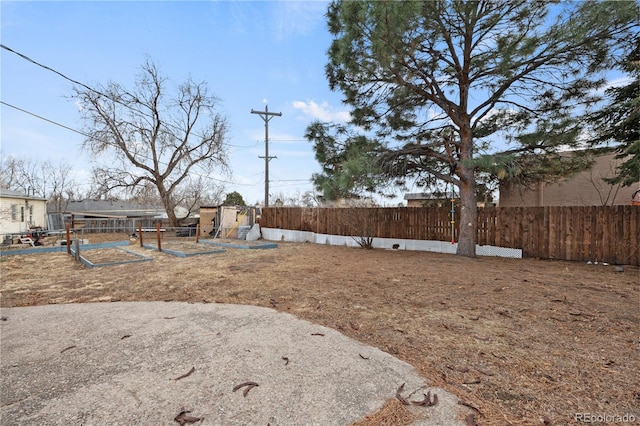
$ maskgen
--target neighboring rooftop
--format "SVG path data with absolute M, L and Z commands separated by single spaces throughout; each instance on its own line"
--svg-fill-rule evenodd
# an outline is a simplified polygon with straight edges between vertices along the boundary
M 0 197 L 7 198 L 15 198 L 33 200 L 45 200 L 46 202 L 46 198 L 38 197 L 33 195 L 29 195 L 23 192 L 11 190 L 10 189 L 0 188 Z
M 140 203 L 120 200 L 96 200 L 84 199 L 86 200 L 71 201 L 67 207 L 67 211 L 77 215 L 119 218 L 136 217 L 161 217 L 164 213 L 164 207 L 144 205 Z

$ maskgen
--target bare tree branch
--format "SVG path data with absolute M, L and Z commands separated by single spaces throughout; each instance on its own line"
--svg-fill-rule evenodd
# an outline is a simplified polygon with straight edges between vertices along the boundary
M 189 192 L 188 188 L 216 169 L 227 171 L 227 154 L 225 145 L 228 131 L 227 119 L 215 110 L 219 99 L 209 94 L 206 83 L 196 83 L 190 79 L 177 87 L 173 96 L 169 92 L 169 80 L 163 77 L 155 64 L 148 59 L 142 66 L 134 90 L 128 90 L 115 83 L 110 83 L 96 92 L 79 86 L 75 90 L 75 97 L 80 101 L 90 137 L 84 143 L 84 148 L 98 156 L 102 154 L 113 157 L 108 167 L 96 165 L 94 178 L 99 193 L 108 194 L 117 189 L 122 189 L 134 195 L 147 182 L 155 187 L 172 225 L 177 226 L 180 219 L 175 216 L 175 206 L 188 199 L 183 195 Z M 192 196 L 187 203 L 193 208 L 199 196 Z M 204 172 L 194 173 L 196 166 Z

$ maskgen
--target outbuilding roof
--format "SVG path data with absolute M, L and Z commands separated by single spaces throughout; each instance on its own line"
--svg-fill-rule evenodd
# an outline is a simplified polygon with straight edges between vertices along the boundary
M 119 219 L 135 217 L 154 217 L 162 215 L 164 211 L 163 207 L 146 206 L 139 203 L 119 200 L 96 200 L 84 199 L 86 200 L 71 201 L 67 207 L 67 211 L 75 215 L 81 215 L 85 217 L 91 217 L 112 218 Z
M 27 200 L 42 201 L 47 201 L 47 198 L 38 197 L 31 195 L 26 194 L 22 192 L 18 191 L 11 190 L 3 188 L 0 188 L 0 198 L 10 198 Z

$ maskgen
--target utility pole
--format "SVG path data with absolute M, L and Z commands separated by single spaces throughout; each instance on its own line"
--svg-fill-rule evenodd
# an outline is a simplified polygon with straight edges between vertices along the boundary
M 261 116 L 265 123 L 265 157 L 259 156 L 259 158 L 265 158 L 265 195 L 264 206 L 267 207 L 269 206 L 269 161 L 273 158 L 278 158 L 276 157 L 270 157 L 268 147 L 268 124 L 270 120 L 274 116 L 282 116 L 282 113 L 276 113 L 268 111 L 268 105 L 265 105 L 265 111 L 257 111 L 251 110 L 251 114 L 257 114 Z

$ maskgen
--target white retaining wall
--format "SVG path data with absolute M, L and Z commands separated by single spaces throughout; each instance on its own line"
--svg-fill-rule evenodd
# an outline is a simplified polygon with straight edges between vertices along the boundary
M 265 240 L 276 241 L 303 242 L 309 242 L 318 244 L 337 245 L 343 245 L 351 247 L 359 247 L 358 241 L 359 237 L 343 236 L 323 234 L 318 234 L 308 231 L 300 231 L 271 228 L 261 228 L 262 236 Z M 427 240 L 398 239 L 386 238 L 373 238 L 373 248 L 392 249 L 396 243 L 399 250 L 429 251 L 434 252 L 455 254 L 457 249 L 457 243 Z M 476 254 L 480 256 L 492 256 L 516 258 L 522 258 L 522 250 L 502 247 L 476 245 Z

